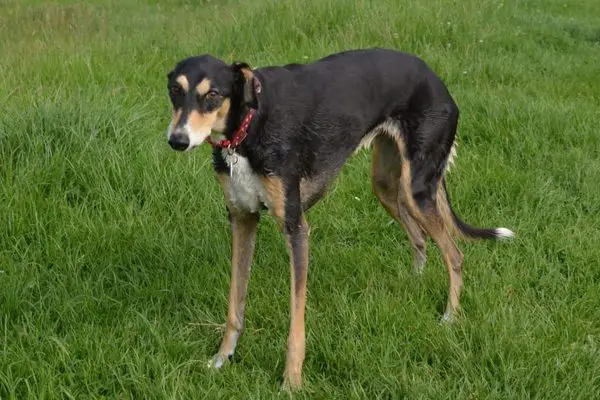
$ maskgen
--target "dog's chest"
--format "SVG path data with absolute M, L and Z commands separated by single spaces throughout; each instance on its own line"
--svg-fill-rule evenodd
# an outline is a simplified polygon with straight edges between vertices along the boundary
M 227 164 L 230 169 L 229 179 L 225 188 L 226 194 L 230 202 L 238 209 L 253 213 L 258 212 L 263 204 L 268 208 L 270 208 L 265 188 L 259 176 L 255 174 L 250 165 L 248 159 L 235 153 L 230 155 L 225 150 L 223 155 Z

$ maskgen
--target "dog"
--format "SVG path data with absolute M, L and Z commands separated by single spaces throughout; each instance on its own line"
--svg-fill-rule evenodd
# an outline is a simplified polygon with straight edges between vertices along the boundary
M 345 162 L 362 147 L 372 148 L 372 190 L 391 217 L 405 228 L 412 246 L 414 271 L 421 273 L 426 261 L 426 240 L 430 236 L 441 252 L 449 272 L 449 295 L 442 321 L 450 321 L 460 309 L 463 255 L 452 238 L 501 239 L 513 237 L 513 232 L 505 228 L 476 228 L 462 221 L 452 209 L 444 178 L 454 156 L 459 110 L 442 79 L 418 56 L 390 49 L 370 48 L 339 52 L 310 63 L 253 68 L 246 62 L 227 63 L 208 54 L 190 57 L 179 62 L 168 74 L 168 87 L 173 113 L 168 130 L 168 143 L 176 151 L 190 151 L 204 143 L 211 144 L 215 175 L 223 191 L 232 234 L 230 290 L 226 328 L 219 350 L 209 364 L 218 369 L 233 355 L 244 324 L 245 300 L 261 210 L 266 210 L 277 222 L 287 241 L 291 274 L 290 322 L 283 385 L 287 389 L 301 388 L 305 349 L 305 309 L 309 255 L 309 227 L 305 218 L 306 212 L 325 195 Z

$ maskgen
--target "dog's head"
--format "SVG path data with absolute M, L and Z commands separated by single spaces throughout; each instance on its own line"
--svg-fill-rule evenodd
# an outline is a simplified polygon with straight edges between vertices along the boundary
M 191 150 L 203 143 L 212 132 L 224 133 L 228 128 L 232 130 L 236 127 L 227 127 L 231 120 L 230 116 L 232 112 L 239 112 L 245 106 L 256 108 L 256 93 L 258 84 L 251 69 L 248 64 L 239 62 L 228 64 L 209 55 L 186 58 L 178 63 L 172 71 L 167 74 L 169 95 L 173 108 L 173 115 L 168 131 L 168 142 L 173 149 L 180 151 L 186 151 Z

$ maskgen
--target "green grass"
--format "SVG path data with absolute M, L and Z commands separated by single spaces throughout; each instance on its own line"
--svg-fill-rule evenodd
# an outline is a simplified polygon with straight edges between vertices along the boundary
M 301 0 L 157 1 L 137 0 L 83 2 L 3 0 L 0 9 L 0 399 L 105 398 L 269 398 L 277 394 L 283 370 L 288 323 L 289 275 L 285 244 L 272 219 L 263 218 L 250 287 L 246 328 L 233 363 L 217 373 L 204 368 L 221 340 L 220 325 L 225 321 L 229 271 L 229 229 L 220 190 L 212 175 L 208 148 L 182 155 L 168 149 L 165 132 L 170 117 L 165 75 L 175 62 L 191 54 L 210 52 L 228 61 L 243 60 L 255 66 L 311 60 L 342 49 L 375 46 L 398 48 L 422 56 L 447 82 L 461 109 L 458 160 L 448 179 L 455 208 L 469 223 L 514 228 L 518 237 L 511 243 L 463 243 L 465 284 L 462 300 L 465 318 L 448 328 L 437 324 L 447 297 L 447 273 L 437 249 L 431 245 L 426 273 L 419 278 L 412 273 L 410 247 L 405 233 L 389 219 L 370 191 L 368 152 L 358 154 L 343 170 L 330 195 L 308 213 L 312 228 L 305 372 L 304 398 L 594 398 L 600 396 L 600 129 L 600 6 L 596 0 L 475 1 L 437 0 L 428 2 Z

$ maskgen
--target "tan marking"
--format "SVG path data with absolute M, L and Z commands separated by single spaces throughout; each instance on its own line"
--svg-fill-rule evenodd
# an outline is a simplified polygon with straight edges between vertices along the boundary
M 394 140 L 387 136 L 377 136 L 372 143 L 373 150 L 372 157 L 372 186 L 374 192 L 387 212 L 399 223 L 403 226 L 408 235 L 413 248 L 413 267 L 417 273 L 422 272 L 426 259 L 425 251 L 426 247 L 426 237 L 422 229 L 405 208 L 405 204 L 407 195 L 402 188 L 400 183 L 401 175 L 401 156 Z
M 185 92 L 188 92 L 189 88 L 189 83 L 186 76 L 185 75 L 181 75 L 177 77 L 176 80 Z
M 247 81 L 249 81 L 253 79 L 254 75 L 251 69 L 249 68 L 242 68 L 241 71 Z
M 192 130 L 196 132 L 209 130 L 221 133 L 225 130 L 227 118 L 230 107 L 230 99 L 225 99 L 221 107 L 215 111 L 208 113 L 201 113 L 195 109 L 191 111 L 188 117 L 188 122 Z
M 462 270 L 463 256 L 448 232 L 445 228 L 443 220 L 437 209 L 425 210 L 422 216 L 423 218 L 421 222 L 422 225 L 436 243 L 442 254 L 448 269 L 449 279 L 449 289 L 448 300 L 445 314 L 445 318 L 450 318 L 460 311 L 460 296 L 462 288 Z
M 174 129 L 177 125 L 179 122 L 182 112 L 182 110 L 180 109 L 173 111 L 171 125 L 171 129 Z
M 394 137 L 400 153 L 402 155 L 401 170 L 401 176 L 400 183 L 401 189 L 405 195 L 403 198 L 405 200 L 405 204 L 412 216 L 420 220 L 419 216 L 421 212 L 416 204 L 416 203 L 412 194 L 412 189 L 411 166 L 406 153 L 406 147 L 403 140 L 399 137 Z
M 468 242 L 476 241 L 478 239 L 466 235 L 459 229 L 454 220 L 444 187 L 441 181 L 437 185 L 436 199 L 436 203 L 440 214 L 444 222 L 446 228 L 451 235 L 461 239 Z
M 224 99 L 222 104 L 218 110 L 216 111 L 217 115 L 216 116 L 216 120 L 212 128 L 215 131 L 221 133 L 225 131 L 226 125 L 227 120 L 230 108 L 230 99 Z
M 256 100 L 256 96 L 257 90 L 260 91 L 260 83 L 254 79 L 254 74 L 250 68 L 243 68 L 240 70 L 243 75 L 245 79 L 244 90 L 244 99 L 246 103 L 252 103 Z
M 210 131 L 215 124 L 216 120 L 217 112 L 202 114 L 196 110 L 192 110 L 188 116 L 188 122 L 193 132 L 199 132 Z
M 217 111 L 217 117 L 220 119 L 226 119 L 228 115 L 230 108 L 230 99 L 226 99 L 225 98 L 221 106 Z
M 199 95 L 202 96 L 204 95 L 210 90 L 211 86 L 211 82 L 209 79 L 205 78 L 196 86 L 196 90 Z
M 464 235 L 457 226 L 454 220 L 446 194 L 442 183 L 440 182 L 437 187 L 436 200 L 437 205 L 440 213 L 444 221 L 446 227 L 450 234 L 454 236 L 458 237 L 466 241 L 474 241 L 474 238 Z
M 269 213 L 276 219 L 281 229 L 283 226 L 285 215 L 285 193 L 282 181 L 277 177 L 260 177 L 261 181 L 266 192 L 270 206 Z
M 291 289 L 290 308 L 290 326 L 288 340 L 288 346 L 284 376 L 284 386 L 292 390 L 300 388 L 302 384 L 302 371 L 305 354 L 305 315 L 309 248 L 308 239 L 308 224 L 302 216 L 299 235 L 301 239 L 294 250 L 289 236 L 288 238 L 288 250 L 290 258 Z

